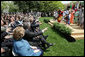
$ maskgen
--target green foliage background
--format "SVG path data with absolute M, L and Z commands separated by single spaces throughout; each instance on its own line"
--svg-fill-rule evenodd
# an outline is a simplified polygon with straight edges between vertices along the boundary
M 2 11 L 7 8 L 8 5 L 10 9 L 9 12 L 17 12 L 15 11 L 24 12 L 30 12 L 31 10 L 34 11 L 47 12 L 51 12 L 60 8 L 63 9 L 64 9 L 64 5 L 60 2 L 62 1 L 11 1 L 11 3 L 8 1 L 1 1 L 1 11 Z

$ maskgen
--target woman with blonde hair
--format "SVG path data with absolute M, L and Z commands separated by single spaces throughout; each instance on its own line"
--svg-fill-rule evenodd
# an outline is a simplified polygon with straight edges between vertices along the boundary
M 40 51 L 41 50 L 36 47 L 30 46 L 30 45 L 27 41 L 23 39 L 24 34 L 25 36 L 25 31 L 23 27 L 16 27 L 13 32 L 14 43 L 13 44 L 13 49 L 14 53 L 18 55 L 19 56 L 41 56 L 42 54 L 42 52 Z

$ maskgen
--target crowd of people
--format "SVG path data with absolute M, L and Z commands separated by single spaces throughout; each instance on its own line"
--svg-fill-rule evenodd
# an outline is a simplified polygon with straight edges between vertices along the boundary
M 60 9 L 56 11 L 54 11 L 54 19 L 57 19 L 58 22 L 61 22 L 63 19 L 65 22 L 65 23 L 70 25 L 71 24 L 76 24 L 82 28 L 84 28 L 84 7 L 78 0 L 74 5 L 73 3 L 68 5 L 67 4 L 67 9 L 66 10 L 62 10 Z
M 22 13 L 10 14 L 6 14 L 8 13 L 4 14 L 2 12 L 1 17 L 1 56 L 11 56 L 9 55 L 16 56 L 41 56 L 43 55 L 43 51 L 47 49 L 51 46 L 53 46 L 53 43 L 48 43 L 46 40 L 48 36 L 49 35 L 43 35 L 43 34 L 48 28 L 46 27 L 45 29 L 41 30 L 39 26 L 40 25 L 43 23 L 39 22 L 39 18 L 36 18 L 33 13 Z

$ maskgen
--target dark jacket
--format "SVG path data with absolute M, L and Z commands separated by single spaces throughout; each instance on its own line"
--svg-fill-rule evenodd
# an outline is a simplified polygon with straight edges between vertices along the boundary
M 32 40 L 34 36 L 35 37 L 39 35 L 42 35 L 43 34 L 42 31 L 37 32 L 33 32 L 27 29 L 26 28 L 25 35 L 26 36 L 22 37 L 28 40 Z
M 0 55 L 2 56 L 8 56 L 12 55 L 12 51 L 11 53 L 13 45 L 13 38 L 8 38 L 10 39 L 4 39 L 4 42 L 1 43 L 1 47 L 5 49 L 5 52 Z
M 31 27 L 34 33 L 35 30 L 37 28 L 35 27 L 39 27 L 39 24 L 36 24 L 35 20 L 31 23 Z
M 1 47 L 7 47 L 11 48 L 13 45 L 13 40 L 15 39 L 11 38 L 8 38 L 10 39 L 3 39 L 5 40 L 1 43 Z
M 3 32 L 2 34 L 1 32 L 1 43 L 3 41 L 5 36 L 9 34 L 7 32 Z

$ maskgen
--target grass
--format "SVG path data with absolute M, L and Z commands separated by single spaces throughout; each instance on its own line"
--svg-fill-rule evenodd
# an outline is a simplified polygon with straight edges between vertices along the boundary
M 54 31 L 53 30 L 49 24 L 43 22 L 44 19 L 53 19 L 53 17 L 41 17 L 39 20 L 44 24 L 40 25 L 40 28 L 43 29 L 46 27 L 48 27 L 48 29 L 44 34 L 44 35 L 48 35 L 47 41 L 50 43 L 55 43 L 55 45 L 49 48 L 45 51 L 44 50 L 44 55 L 42 56 L 84 56 L 84 40 L 76 40 L 76 42 L 69 42 L 63 37 L 61 35 Z

